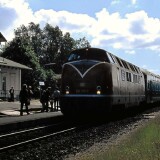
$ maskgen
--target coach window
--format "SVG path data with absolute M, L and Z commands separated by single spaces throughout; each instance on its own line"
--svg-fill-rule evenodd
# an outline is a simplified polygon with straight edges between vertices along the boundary
M 156 90 L 157 92 L 159 88 L 157 82 L 156 85 Z
M 148 90 L 150 90 L 150 82 L 148 80 Z

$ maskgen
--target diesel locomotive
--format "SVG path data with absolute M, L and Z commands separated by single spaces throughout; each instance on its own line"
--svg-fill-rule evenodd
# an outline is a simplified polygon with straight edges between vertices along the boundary
M 160 102 L 160 76 L 152 73 L 146 70 L 141 69 L 135 65 L 128 62 L 102 49 L 96 48 L 82 48 L 84 49 L 73 50 L 70 54 L 68 59 L 66 63 L 64 63 L 62 71 L 61 94 L 60 104 L 61 110 L 64 115 L 72 115 L 88 113 L 110 113 L 113 108 L 126 108 L 135 106 L 139 106 L 142 104 Z

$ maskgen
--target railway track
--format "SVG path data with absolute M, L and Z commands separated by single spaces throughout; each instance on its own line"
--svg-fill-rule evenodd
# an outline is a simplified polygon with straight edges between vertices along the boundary
M 41 132 L 41 129 L 34 129 L 38 131 L 31 131 L 32 136 L 36 135 L 35 137 L 28 137 L 28 140 L 22 140 L 20 142 L 15 140 L 15 144 L 9 144 L 13 146 L 7 148 L 8 145 L 3 146 L 4 149 L 0 149 L 0 159 L 27 159 L 29 155 L 30 159 L 37 159 L 37 157 L 40 159 L 45 159 L 46 157 L 49 159 L 64 159 L 69 156 L 73 155 L 75 158 L 75 154 L 82 152 L 89 149 L 91 147 L 98 148 L 102 146 L 101 150 L 104 146 L 108 146 L 113 143 L 113 144 L 117 141 L 119 137 L 124 136 L 129 132 L 138 126 L 145 121 L 147 122 L 149 119 L 154 117 L 159 112 L 159 108 L 154 108 L 156 109 L 151 109 L 138 113 L 134 116 L 128 116 L 124 118 L 123 117 L 113 121 L 111 120 L 103 123 L 93 124 L 74 124 L 66 126 L 66 123 L 61 124 L 57 124 L 57 126 L 44 126 L 43 133 L 45 129 L 48 132 L 42 135 L 38 135 L 37 136 L 37 132 Z M 7 135 L 2 136 L 1 134 L 0 139 L 0 148 L 2 148 L 1 143 L 1 136 L 3 140 L 4 139 L 10 139 Z M 26 136 L 27 136 L 27 132 L 22 130 Z M 20 133 L 21 137 L 23 137 L 23 133 Z M 15 132 L 11 134 L 16 134 Z M 26 143 L 25 141 L 30 141 Z M 7 141 L 11 142 L 10 140 Z M 12 140 L 12 135 L 11 138 Z
M 42 126 L 43 127 L 38 127 L 30 129 L 22 130 L 23 131 L 13 132 L 8 134 L 0 135 L 0 152 L 8 151 L 8 150 L 12 149 L 32 143 L 41 141 L 48 138 L 54 136 L 75 130 L 76 128 L 77 127 L 73 127 L 68 124 L 64 123 L 57 123 L 57 124 Z

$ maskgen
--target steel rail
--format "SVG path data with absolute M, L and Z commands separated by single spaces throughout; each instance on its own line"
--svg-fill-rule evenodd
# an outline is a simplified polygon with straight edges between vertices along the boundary
M 46 126 L 38 127 L 30 129 L 28 129 L 16 132 L 6 134 L 2 135 L 0 135 L 0 139 L 1 138 L 7 137 L 20 134 L 32 131 L 34 131 L 38 130 L 43 129 L 54 126 L 61 124 L 62 123 L 58 123 L 56 124 L 48 125 Z
M 48 138 L 52 136 L 53 136 L 64 133 L 70 131 L 77 129 L 75 128 L 77 127 L 73 127 L 65 130 L 60 131 L 50 134 L 36 138 L 25 141 L 18 143 L 7 146 L 0 148 L 0 152 L 1 152 L 11 149 L 15 147 L 20 147 L 18 146 L 24 145 L 38 141 L 43 139 Z

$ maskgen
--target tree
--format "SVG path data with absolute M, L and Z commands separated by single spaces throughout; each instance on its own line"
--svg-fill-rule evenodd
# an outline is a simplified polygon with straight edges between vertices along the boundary
M 2 56 L 6 58 L 10 59 L 14 61 L 28 66 L 32 68 L 33 70 L 29 73 L 25 71 L 23 72 L 22 79 L 22 83 L 26 83 L 33 86 L 37 86 L 39 81 L 43 80 L 44 81 L 49 85 L 54 83 L 55 80 L 55 73 L 61 74 L 61 67 L 64 62 L 65 59 L 71 50 L 78 48 L 90 47 L 90 45 L 88 41 L 87 41 L 85 37 L 78 40 L 74 40 L 70 35 L 70 33 L 65 33 L 64 35 L 58 26 L 54 27 L 48 24 L 42 29 L 40 28 L 39 24 L 35 24 L 32 22 L 27 26 L 23 25 L 18 28 L 14 31 L 15 35 L 15 36 L 12 41 L 8 42 L 8 43 L 3 50 Z M 49 63 L 55 63 L 57 64 L 51 67 L 47 69 L 45 65 Z
M 47 23 L 43 30 L 43 37 L 44 35 L 43 44 L 43 59 L 42 63 L 47 63 L 45 64 L 49 63 L 57 61 L 56 60 L 56 56 L 58 52 L 59 48 L 59 44 L 62 42 L 63 36 L 62 32 L 57 25 L 55 28 L 48 24 Z
M 39 56 L 37 56 L 38 53 L 34 51 L 38 50 L 38 47 L 36 47 L 36 43 L 39 47 L 40 49 L 39 43 L 41 43 L 37 40 L 36 42 L 34 38 L 36 36 L 35 33 L 33 37 L 33 30 L 30 31 L 30 24 L 28 28 L 23 25 L 21 27 L 16 30 L 15 31 L 15 38 L 10 42 L 6 45 L 4 51 L 2 55 L 4 57 L 12 60 L 19 63 L 26 65 L 34 70 L 30 71 L 29 72 L 24 70 L 22 73 L 22 83 L 27 83 L 28 85 L 37 86 L 38 84 L 38 80 L 41 79 L 45 81 L 47 78 L 46 72 L 42 66 L 40 66 L 39 60 Z M 34 39 L 34 42 L 33 40 Z
M 88 41 L 87 41 L 85 37 L 81 38 L 80 39 L 75 41 L 75 44 L 74 49 L 87 48 L 91 47 L 91 46 Z

